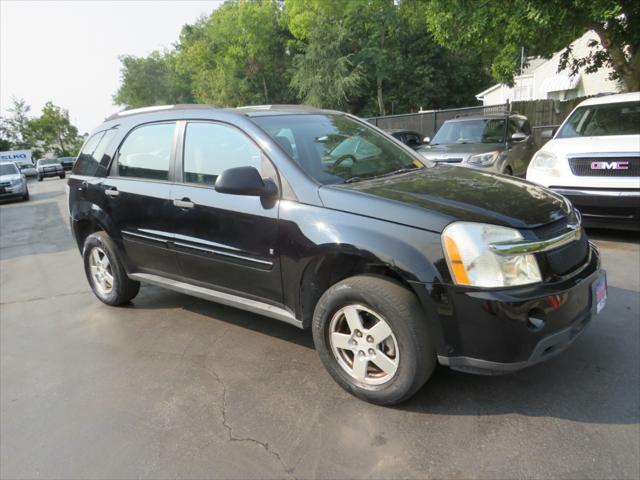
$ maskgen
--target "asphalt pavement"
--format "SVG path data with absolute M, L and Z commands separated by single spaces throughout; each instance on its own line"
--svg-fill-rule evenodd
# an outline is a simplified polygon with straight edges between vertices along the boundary
M 0 204 L 0 478 L 118 479 L 131 478 L 368 478 L 486 478 L 640 478 L 640 245 L 637 234 L 590 231 L 601 250 L 609 284 L 609 305 L 568 351 L 545 363 L 511 375 L 495 377 L 473 376 L 441 368 L 411 401 L 390 409 L 366 404 L 342 391 L 324 370 L 314 350 L 310 333 L 277 321 L 146 285 L 130 306 L 117 308 L 102 305 L 91 293 L 83 272 L 81 258 L 69 232 L 64 179 L 30 183 L 31 201 Z

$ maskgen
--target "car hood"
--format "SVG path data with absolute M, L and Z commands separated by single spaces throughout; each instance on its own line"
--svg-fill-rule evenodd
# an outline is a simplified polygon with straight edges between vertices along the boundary
M 440 232 L 452 221 L 469 221 L 487 223 L 518 228 L 534 228 L 561 219 L 569 214 L 569 206 L 563 197 L 535 184 L 511 177 L 443 164 L 436 165 L 412 172 L 347 184 L 329 185 L 320 188 L 320 197 L 326 207 L 381 219 L 393 222 Z
M 563 156 L 576 154 L 625 152 L 626 153 L 639 151 L 640 143 L 640 135 L 617 135 L 613 136 L 604 136 L 582 137 L 564 138 L 552 139 L 543 146 L 541 150 Z
M 21 178 L 21 175 L 19 174 L 12 174 L 8 175 L 4 175 L 0 176 L 0 182 L 9 182 Z

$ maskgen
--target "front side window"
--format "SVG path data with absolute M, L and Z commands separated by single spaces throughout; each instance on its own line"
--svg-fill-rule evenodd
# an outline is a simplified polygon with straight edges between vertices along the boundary
M 491 119 L 458 120 L 445 122 L 432 140 L 431 145 L 446 144 L 496 143 L 502 143 L 505 141 L 506 119 L 500 118 L 495 118 Z
M 213 123 L 195 122 L 187 124 L 184 143 L 184 156 L 183 161 L 184 181 L 190 183 L 213 185 L 218 176 L 226 169 L 237 167 L 251 166 L 261 171 L 262 158 L 261 151 L 248 137 L 238 130 L 232 127 Z
M 384 135 L 371 128 L 344 115 L 315 114 L 313 115 L 282 115 L 254 117 L 253 121 L 266 131 L 276 141 L 280 141 L 283 131 L 289 131 L 294 140 L 296 154 L 294 158 L 308 175 L 323 184 L 340 183 L 384 175 L 409 168 L 420 168 L 424 166 L 418 159 Z
M 566 138 L 588 136 L 624 135 L 640 134 L 640 102 L 625 102 L 620 103 L 586 106 L 577 108 L 568 120 L 562 127 L 558 133 L 556 138 Z
M 122 177 L 128 177 L 158 180 L 168 180 L 172 147 L 174 137 L 175 123 L 163 123 L 146 125 L 137 128 L 130 132 L 119 149 L 117 161 L 118 175 Z

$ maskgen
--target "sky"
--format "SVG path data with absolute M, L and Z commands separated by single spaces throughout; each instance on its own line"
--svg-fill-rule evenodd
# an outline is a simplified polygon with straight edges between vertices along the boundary
M 51 101 L 56 105 L 69 110 L 71 120 L 81 133 L 88 132 L 100 124 L 104 118 L 123 108 L 113 105 L 112 97 L 120 83 L 120 64 L 118 57 L 125 54 L 143 56 L 156 49 L 170 48 L 178 38 L 182 25 L 192 23 L 201 15 L 207 15 L 221 4 L 221 0 L 148 1 L 101 1 L 97 0 L 79 1 L 52 1 L 0 0 L 0 108 L 4 116 L 13 97 L 22 98 L 31 106 L 31 114 L 38 115 L 45 102 Z

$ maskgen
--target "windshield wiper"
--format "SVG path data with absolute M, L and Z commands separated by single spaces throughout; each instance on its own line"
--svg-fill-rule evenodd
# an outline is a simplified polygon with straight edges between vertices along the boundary
M 415 166 L 410 167 L 405 167 L 378 175 L 373 176 L 364 178 L 356 176 L 347 178 L 343 183 L 352 183 L 357 182 L 363 180 L 368 180 L 381 178 L 394 175 L 399 174 L 410 172 L 420 168 Z

